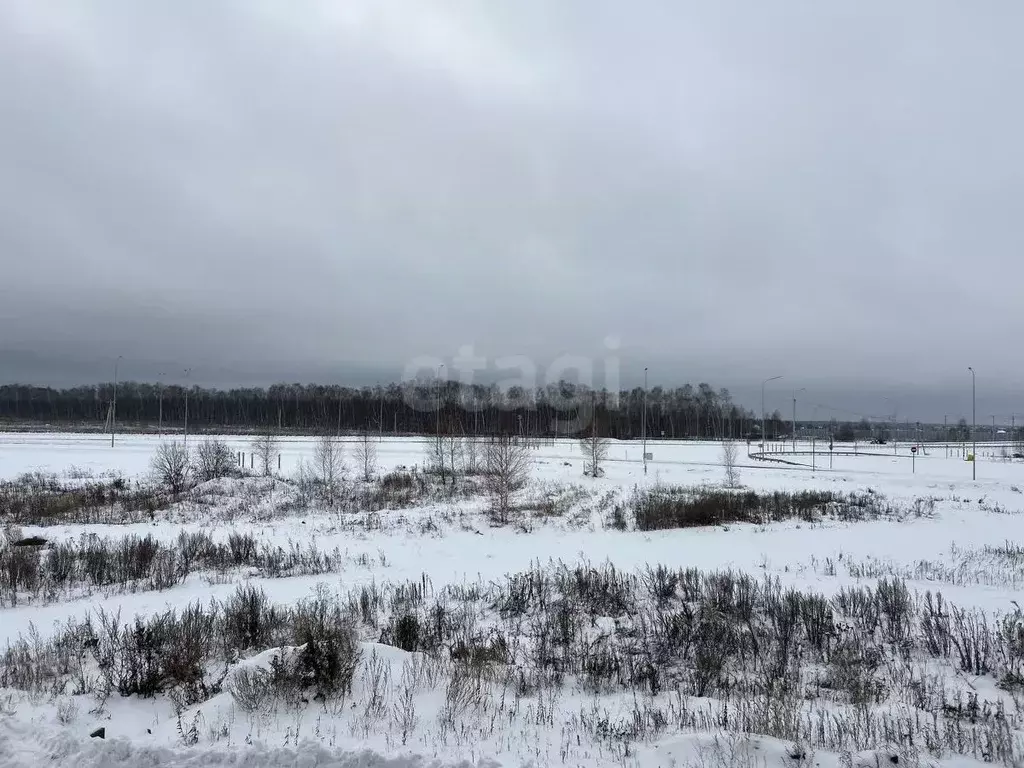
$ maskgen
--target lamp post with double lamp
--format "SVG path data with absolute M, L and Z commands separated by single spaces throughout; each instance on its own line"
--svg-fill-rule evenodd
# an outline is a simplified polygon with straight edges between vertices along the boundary
M 972 378 L 972 428 L 971 432 L 972 440 L 972 480 L 976 480 L 976 467 L 977 461 L 976 438 L 976 374 L 972 366 L 967 368 L 971 372 Z
M 767 383 L 784 378 L 780 375 L 765 379 L 762 383 L 761 388 L 762 423 L 762 454 L 767 453 L 767 438 L 766 425 L 765 400 L 765 387 Z

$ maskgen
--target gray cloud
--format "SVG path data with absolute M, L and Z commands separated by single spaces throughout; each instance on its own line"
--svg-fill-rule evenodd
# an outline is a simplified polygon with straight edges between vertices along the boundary
M 347 369 L 396 371 L 417 355 L 453 356 L 466 343 L 488 358 L 523 353 L 543 364 L 561 353 L 600 354 L 607 334 L 621 337 L 625 362 L 659 370 L 664 384 L 683 377 L 742 387 L 774 373 L 822 387 L 904 387 L 961 387 L 969 363 L 1010 392 L 1024 382 L 1014 343 L 1024 335 L 1024 316 L 1015 297 L 1024 243 L 1024 112 L 1015 96 L 1024 68 L 1017 39 L 1024 8 L 1007 0 L 980 9 L 956 2 L 778 3 L 443 3 L 358 0 L 293 5 L 249 1 L 142 3 L 7 1 L 0 15 L 0 157 L 1 349 L 72 360 L 134 359 L 137 369 L 190 365 L 272 379 Z

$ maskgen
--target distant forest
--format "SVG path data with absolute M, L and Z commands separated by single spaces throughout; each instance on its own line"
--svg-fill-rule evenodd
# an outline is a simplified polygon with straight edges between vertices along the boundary
M 520 434 L 538 437 L 566 436 L 566 420 L 582 419 L 604 436 L 623 439 L 640 438 L 644 428 L 644 392 L 641 387 L 614 394 L 564 382 L 531 392 L 515 386 L 503 391 L 496 386 L 466 385 L 455 382 L 414 382 L 362 388 L 309 384 L 278 384 L 267 388 L 213 389 L 128 381 L 117 384 L 116 421 L 121 430 L 182 430 L 187 412 L 189 431 L 253 431 L 271 428 L 286 433 L 381 431 L 385 434 L 460 434 L 467 435 Z M 668 389 L 653 387 L 647 391 L 647 436 L 654 438 L 741 438 L 760 434 L 760 416 L 735 405 L 728 391 L 704 384 Z M 113 383 L 62 389 L 14 384 L 0 386 L 0 421 L 44 425 L 56 428 L 100 428 L 107 422 L 114 393 Z M 778 411 L 769 416 L 768 435 L 789 432 Z

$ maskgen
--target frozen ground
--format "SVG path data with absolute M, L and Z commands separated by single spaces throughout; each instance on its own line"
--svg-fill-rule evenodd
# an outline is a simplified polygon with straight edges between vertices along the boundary
M 530 485 L 518 498 L 524 511 L 513 525 L 490 526 L 484 497 L 472 494 L 432 497 L 408 507 L 367 513 L 295 507 L 290 477 L 313 453 L 313 439 L 283 440 L 280 479 L 251 478 L 210 483 L 171 507 L 131 524 L 23 525 L 21 535 L 41 535 L 52 543 L 147 535 L 172 548 L 183 532 L 206 533 L 217 543 L 232 534 L 248 534 L 259 548 L 316 548 L 329 562 L 313 573 L 270 576 L 253 566 L 194 572 L 171 586 L 78 585 L 19 596 L 18 604 L 0 607 L 0 647 L 30 637 L 37 646 L 59 636 L 63 625 L 103 611 L 129 623 L 196 603 L 227 602 L 242 583 L 258 585 L 274 605 L 293 606 L 316 595 L 396 594 L 408 583 L 423 585 L 423 606 L 443 595 L 457 602 L 475 637 L 511 627 L 495 618 L 490 599 L 510 575 L 578 566 L 640 575 L 654 567 L 743 573 L 832 599 L 849 589 L 896 577 L 920 598 L 929 591 L 969 610 L 980 609 L 992 627 L 1015 611 L 1024 583 L 1024 463 L 1002 460 L 999 446 L 981 447 L 975 482 L 968 462 L 938 445 L 912 459 L 907 448 L 859 446 L 857 455 L 816 453 L 812 472 L 811 445 L 799 445 L 786 464 L 750 459 L 741 445 L 739 464 L 743 487 L 757 492 L 822 490 L 882 497 L 895 513 L 849 523 L 830 518 L 653 531 L 618 530 L 610 523 L 614 509 L 645 488 L 721 485 L 724 476 L 720 444 L 648 442 L 653 458 L 644 474 L 639 443 L 611 443 L 605 478 L 584 478 L 579 444 L 567 440 L 533 448 Z M 897 723 L 869 749 L 807 749 L 788 739 L 736 734 L 738 722 L 714 708 L 734 695 L 696 696 L 679 681 L 642 694 L 635 688 L 564 682 L 561 688 L 520 690 L 510 706 L 507 679 L 478 681 L 474 700 L 451 714 L 451 670 L 439 668 L 406 685 L 423 656 L 380 644 L 381 632 L 361 627 L 362 663 L 345 700 L 243 710 L 228 690 L 182 708 L 165 695 L 150 698 L 110 696 L 100 708 L 93 692 L 0 690 L 0 765 L 381 765 L 536 764 L 677 766 L 892 764 L 892 756 L 923 764 L 974 765 L 994 748 L 926 750 L 915 730 L 923 717 L 950 718 L 951 701 L 974 701 L 964 718 L 976 726 L 994 706 L 1014 748 L 1000 752 L 1004 764 L 1022 759 L 1019 691 L 989 675 L 966 672 L 955 647 L 939 660 L 892 652 L 877 675 L 910 677 L 885 696 L 853 711 L 850 721 Z M 56 472 L 72 481 L 117 476 L 144 483 L 159 437 L 119 437 L 113 449 L 101 435 L 0 434 L 0 480 L 31 472 Z M 378 446 L 379 473 L 424 464 L 424 440 L 385 438 Z M 593 629 L 614 633 L 637 619 L 632 610 L 592 616 Z M 416 723 L 403 738 L 401 704 L 405 694 L 418 701 Z M 243 656 L 232 670 L 269 667 L 272 651 Z M 894 692 L 928 690 L 941 703 L 933 711 Z M 845 706 L 811 702 L 807 722 Z M 225 437 L 233 450 L 249 453 L 248 440 Z M 382 678 L 390 688 L 383 704 L 375 699 Z M 616 722 L 641 723 L 624 736 Z M 87 735 L 105 726 L 105 742 Z

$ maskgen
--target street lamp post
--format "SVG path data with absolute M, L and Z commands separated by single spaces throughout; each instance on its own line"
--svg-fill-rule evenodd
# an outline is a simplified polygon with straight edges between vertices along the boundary
M 116 415 L 117 393 L 118 371 L 118 365 L 123 356 L 119 355 L 115 361 L 114 370 L 113 392 L 111 414 L 111 447 L 114 446 L 116 427 Z
M 646 366 L 644 369 L 644 390 L 643 403 L 642 426 L 642 438 L 643 466 L 644 474 L 647 474 L 646 428 L 647 410 L 648 369 Z
M 972 378 L 972 451 L 972 480 L 976 480 L 976 467 L 977 461 L 976 438 L 976 374 L 972 366 L 967 368 L 971 372 Z
M 793 449 L 794 455 L 797 450 L 796 444 L 797 442 L 796 433 L 796 410 L 797 400 L 796 395 L 800 392 L 806 391 L 806 388 L 801 388 L 794 391 L 793 396 L 793 406 L 792 427 Z
M 762 422 L 762 454 L 767 451 L 767 442 L 766 421 L 765 406 L 764 402 L 765 396 L 765 385 L 769 382 L 783 378 L 781 375 L 768 378 L 763 381 L 761 387 Z

